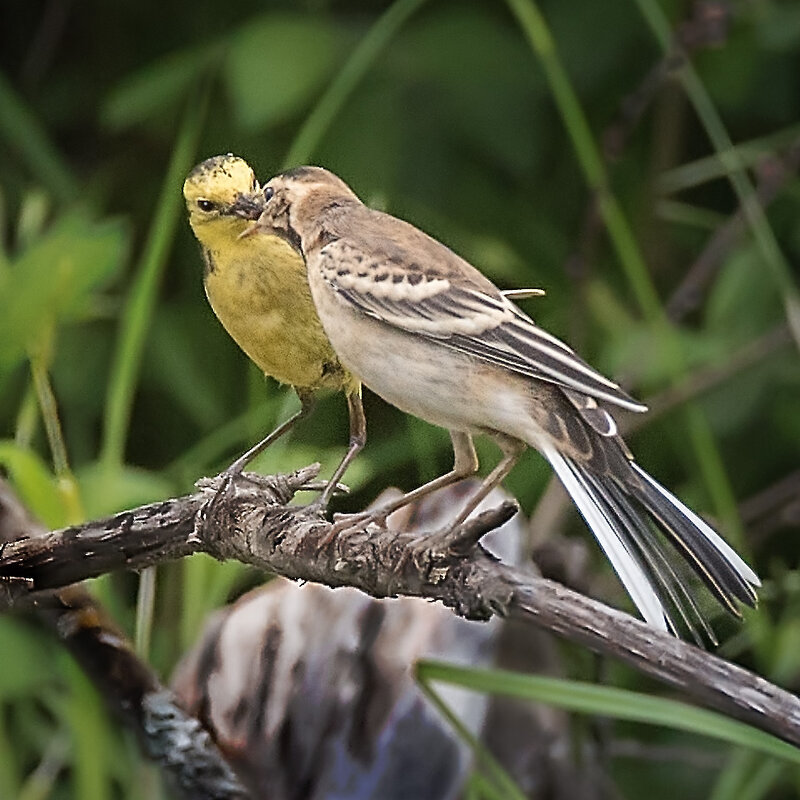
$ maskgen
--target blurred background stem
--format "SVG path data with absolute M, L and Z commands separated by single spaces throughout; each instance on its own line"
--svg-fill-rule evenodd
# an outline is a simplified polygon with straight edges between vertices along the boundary
M 576 93 L 559 58 L 557 48 L 544 18 L 534 0 L 506 0 L 539 59 L 546 76 L 549 87 L 577 156 L 587 184 L 593 193 L 617 255 L 644 316 L 655 332 L 658 344 L 665 351 L 673 385 L 677 386 L 685 378 L 686 366 L 680 343 L 665 313 L 649 271 L 628 221 L 610 188 L 603 161 Z M 701 409 L 689 401 L 683 410 L 692 448 L 716 512 L 731 539 L 742 550 L 745 545 L 734 493 L 722 458 L 712 432 Z

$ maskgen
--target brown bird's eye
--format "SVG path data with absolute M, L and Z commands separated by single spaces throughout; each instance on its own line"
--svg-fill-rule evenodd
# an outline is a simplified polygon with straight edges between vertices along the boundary
M 200 199 L 197 201 L 197 205 L 202 211 L 207 212 L 213 211 L 216 205 L 211 201 L 204 199 Z
M 274 189 L 271 185 L 264 188 L 264 196 L 265 202 L 270 200 L 274 195 Z

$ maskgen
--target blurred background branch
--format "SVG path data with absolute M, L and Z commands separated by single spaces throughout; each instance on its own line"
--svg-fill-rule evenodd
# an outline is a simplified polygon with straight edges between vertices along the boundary
M 199 721 L 183 710 L 172 693 L 162 685 L 150 667 L 136 657 L 130 644 L 95 598 L 82 586 L 70 586 L 62 589 L 39 593 L 30 617 L 57 637 L 90 677 L 94 686 L 101 692 L 109 710 L 123 720 L 136 736 L 145 754 L 164 770 L 171 780 L 172 787 L 180 797 L 213 800 L 245 798 L 249 796 Z M 46 532 L 33 521 L 6 484 L 0 480 L 0 548 L 11 542 L 40 537 Z M 66 763 L 66 754 L 61 743 L 57 752 L 49 755 L 47 769 L 35 777 L 39 792 L 50 793 Z

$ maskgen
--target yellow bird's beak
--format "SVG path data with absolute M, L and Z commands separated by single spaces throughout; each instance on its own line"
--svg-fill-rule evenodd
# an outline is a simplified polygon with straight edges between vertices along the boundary
M 262 194 L 258 193 L 242 193 L 237 195 L 235 200 L 229 207 L 227 213 L 248 220 L 256 220 L 260 216 L 264 209 L 264 199 Z

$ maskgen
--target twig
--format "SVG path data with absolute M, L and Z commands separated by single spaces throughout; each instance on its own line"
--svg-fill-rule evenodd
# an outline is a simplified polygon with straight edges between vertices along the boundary
M 768 536 L 783 528 L 800 526 L 800 470 L 795 470 L 743 502 L 739 508 L 742 518 L 748 526 L 751 542 L 756 545 L 761 545 Z
M 718 364 L 700 367 L 687 374 L 686 379 L 681 382 L 645 399 L 648 409 L 648 414 L 625 418 L 620 427 L 626 433 L 639 429 L 687 402 L 711 391 L 740 373 L 762 363 L 779 350 L 793 343 L 793 339 L 789 328 L 785 321 L 754 339 L 747 342 L 731 354 L 727 360 Z
M 732 16 L 731 3 L 726 0 L 702 0 L 692 4 L 690 17 L 678 25 L 675 32 L 675 41 L 678 49 L 660 59 L 649 71 L 635 90 L 623 98 L 616 121 L 604 130 L 602 137 L 604 155 L 610 163 L 620 159 L 631 135 L 660 90 L 682 66 L 690 54 L 703 49 L 723 46 L 727 40 Z
M 611 165 L 619 161 L 624 153 L 632 134 L 659 93 L 683 65 L 690 54 L 705 48 L 723 46 L 727 38 L 732 10 L 729 0 L 700 0 L 692 4 L 690 16 L 677 27 L 675 34 L 676 49 L 671 53 L 659 59 L 647 73 L 636 88 L 622 99 L 616 118 L 601 133 L 602 152 L 606 161 Z M 565 269 L 574 280 L 579 281 L 586 275 L 599 239 L 605 228 L 597 206 L 597 195 L 593 191 L 588 200 L 582 223 L 578 249 L 568 257 Z
M 420 534 L 390 532 L 376 526 L 349 529 L 321 547 L 331 526 L 315 509 L 288 505 L 294 494 L 316 477 L 319 467 L 315 465 L 286 476 L 260 476 L 248 473 L 233 480 L 220 492 L 221 478 L 203 480 L 195 494 L 142 507 L 109 518 L 51 533 L 41 539 L 8 543 L 0 558 L 0 580 L 11 579 L 15 603 L 31 600 L 40 592 L 122 567 L 141 568 L 202 550 L 219 559 L 232 558 L 287 577 L 338 586 L 350 585 L 377 597 L 407 595 L 438 599 L 464 618 L 487 619 L 494 614 L 511 616 L 537 625 L 605 655 L 611 655 L 725 713 L 800 746 L 800 699 L 750 672 L 652 628 L 630 616 L 532 574 L 501 564 L 479 546 L 467 555 L 447 554 L 420 565 L 407 556 Z
M 715 232 L 699 255 L 692 264 L 683 279 L 667 303 L 667 314 L 674 322 L 682 319 L 700 305 L 706 290 L 728 255 L 748 229 L 748 221 L 744 207 L 740 206 Z M 794 143 L 781 155 L 777 155 L 764 160 L 758 171 L 758 180 L 755 191 L 756 200 L 765 208 L 769 206 L 800 167 L 800 141 Z

